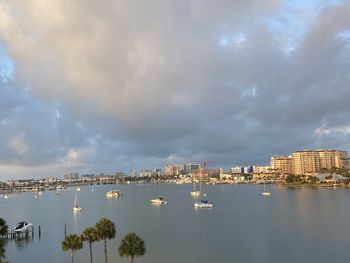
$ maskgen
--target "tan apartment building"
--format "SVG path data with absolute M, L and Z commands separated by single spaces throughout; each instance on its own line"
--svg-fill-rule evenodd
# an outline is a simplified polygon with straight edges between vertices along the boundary
M 273 156 L 271 159 L 271 167 L 273 170 L 282 174 L 292 174 L 292 157 L 290 156 Z
M 311 175 L 319 172 L 323 169 L 340 168 L 348 168 L 348 160 L 346 151 L 329 150 L 305 150 L 301 151 L 297 151 L 292 154 L 292 170 L 294 174 L 299 175 L 306 175 L 310 174 Z

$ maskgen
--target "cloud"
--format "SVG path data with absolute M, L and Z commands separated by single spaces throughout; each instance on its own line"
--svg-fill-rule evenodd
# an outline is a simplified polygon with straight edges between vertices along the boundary
M 289 153 L 295 150 L 333 144 L 340 147 L 348 134 L 341 134 L 339 140 L 314 135 L 318 127 L 348 127 L 349 67 L 349 40 L 350 18 L 348 2 L 327 3 L 315 0 L 308 3 L 275 0 L 255 1 L 179 1 L 167 2 L 154 0 L 149 2 L 108 0 L 104 1 L 88 0 L 67 1 L 63 0 L 0 1 L 0 40 L 6 48 L 9 63 L 1 64 L 0 76 L 15 76 L 0 83 L 0 106 L 1 144 L 6 146 L 0 156 L 2 165 L 61 167 L 60 173 L 67 169 L 96 172 L 103 168 L 109 171 L 158 166 L 174 160 L 181 162 L 199 162 L 204 159 L 213 161 L 211 165 L 228 167 L 235 164 L 267 163 L 271 155 Z M 23 140 L 16 143 L 10 142 L 21 135 Z M 5 150 L 10 150 L 10 155 L 6 157 Z

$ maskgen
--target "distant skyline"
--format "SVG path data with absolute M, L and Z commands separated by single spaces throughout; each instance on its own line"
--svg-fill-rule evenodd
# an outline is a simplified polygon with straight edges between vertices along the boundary
M 350 1 L 293 0 L 211 1 L 166 1 L 76 0 L 12 0 L 0 2 L 0 180 L 34 177 L 60 176 L 69 171 L 84 173 L 107 173 L 163 167 L 168 163 L 199 163 L 208 159 L 210 166 L 228 168 L 235 165 L 268 164 L 271 155 L 287 155 L 296 150 L 324 148 L 350 151 Z

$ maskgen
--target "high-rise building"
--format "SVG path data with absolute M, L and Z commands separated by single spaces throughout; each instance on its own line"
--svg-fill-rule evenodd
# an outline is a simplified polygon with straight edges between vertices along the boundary
M 137 173 L 135 169 L 132 169 L 130 173 L 130 176 L 133 177 L 137 177 Z
M 347 156 L 347 151 L 327 150 L 304 150 L 302 151 L 297 151 L 292 154 L 292 165 L 293 173 L 297 175 L 314 174 L 322 171 L 323 169 L 328 170 L 334 168 L 347 168 L 349 162 Z
M 292 164 L 293 173 L 297 175 L 299 175 L 314 174 L 320 170 L 320 163 L 319 156 L 317 152 L 313 150 L 302 150 L 304 151 L 299 151 L 292 153 Z
M 166 176 L 183 175 L 190 174 L 194 172 L 195 171 L 200 169 L 200 165 L 198 164 L 167 164 L 165 167 L 164 172 Z
M 64 180 L 72 180 L 79 179 L 79 177 L 78 173 L 74 172 L 69 172 L 71 173 L 66 173 L 64 176 Z
M 273 156 L 271 159 L 271 167 L 273 170 L 282 174 L 292 174 L 292 156 Z

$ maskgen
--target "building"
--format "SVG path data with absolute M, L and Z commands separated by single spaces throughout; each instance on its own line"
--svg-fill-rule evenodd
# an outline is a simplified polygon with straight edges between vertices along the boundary
M 151 177 L 153 174 L 153 170 L 143 169 L 142 169 L 140 173 L 140 177 Z
M 243 174 L 244 172 L 244 167 L 238 166 L 234 166 L 236 167 L 231 167 L 231 169 L 230 169 L 232 174 Z
M 137 177 L 137 173 L 135 169 L 132 169 L 130 173 L 130 176 L 133 177 Z
M 71 172 L 64 175 L 64 180 L 74 180 L 79 179 L 79 177 L 78 173 L 74 172 Z
M 165 167 L 164 172 L 166 176 L 171 176 L 178 175 L 178 166 L 173 164 L 169 164 L 165 165 Z
M 58 177 L 53 176 L 49 176 L 46 178 L 46 182 L 51 183 L 58 181 L 57 178 Z
M 302 151 L 297 151 L 292 154 L 292 169 L 294 174 L 299 175 L 313 175 L 320 172 L 324 170 L 328 170 L 334 168 L 348 168 L 349 162 L 346 151 L 328 150 L 304 150 Z
M 200 165 L 198 164 L 167 164 L 165 167 L 164 172 L 166 176 L 167 176 L 186 175 L 191 174 L 200 169 Z
M 261 173 L 269 173 L 271 169 L 271 167 L 269 166 L 253 166 L 253 172 L 256 173 L 260 174 Z
M 271 157 L 271 167 L 273 171 L 278 172 L 282 174 L 292 174 L 293 172 L 293 168 L 292 156 L 275 156 Z

